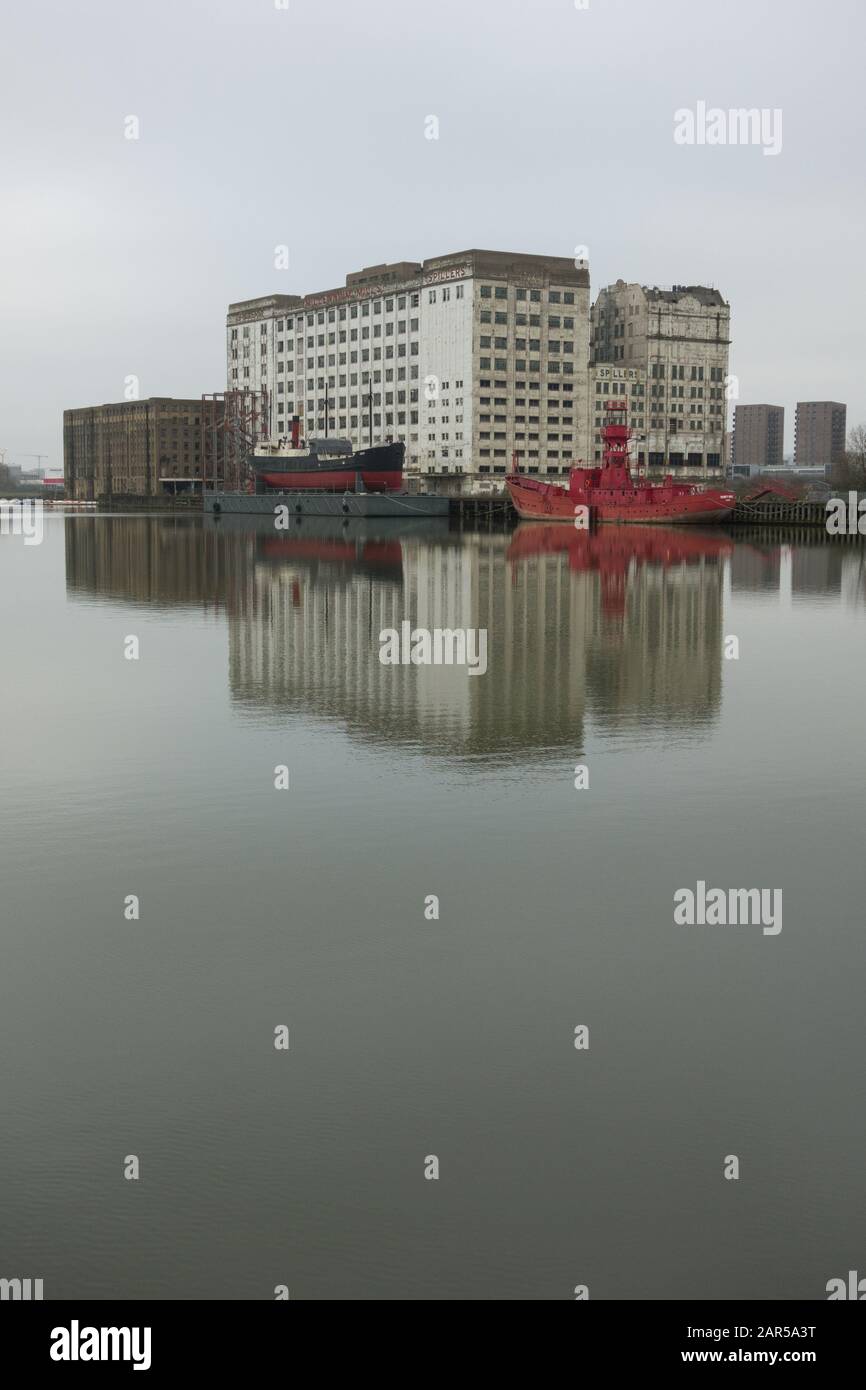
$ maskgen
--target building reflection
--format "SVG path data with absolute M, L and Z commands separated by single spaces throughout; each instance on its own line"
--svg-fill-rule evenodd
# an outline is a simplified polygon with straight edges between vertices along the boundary
M 837 542 L 833 544 L 802 546 L 792 549 L 791 580 L 792 597 L 838 597 L 842 591 L 843 568 L 849 556 L 843 543 Z
M 721 693 L 723 576 L 733 544 L 725 535 L 672 528 L 607 527 L 588 534 L 568 526 L 524 523 L 514 532 L 457 534 L 444 523 L 292 518 L 289 531 L 276 532 L 272 519 L 116 517 L 67 519 L 67 584 L 70 597 L 203 607 L 226 615 L 229 688 L 237 713 L 265 720 L 301 714 L 338 722 L 358 739 L 406 743 L 445 757 L 570 756 L 583 747 L 585 720 L 612 727 L 626 719 L 699 732 L 718 712 Z M 425 629 L 484 628 L 488 634 L 487 675 L 471 676 L 465 668 L 381 664 L 380 633 L 406 621 Z
M 770 594 L 779 592 L 781 580 L 782 543 L 757 540 L 750 535 L 748 542 L 735 547 L 730 560 L 731 589 L 733 593 L 756 594 Z
M 530 566 L 533 554 L 560 556 L 581 592 L 586 619 L 583 645 L 588 708 L 597 724 L 612 725 L 639 717 L 658 726 L 675 722 L 683 733 L 717 713 L 720 701 L 724 563 L 734 547 L 727 535 L 672 527 L 604 527 L 590 533 L 565 526 L 528 523 L 518 527 L 510 549 L 513 564 Z
M 202 534 L 201 518 L 185 516 L 77 516 L 65 517 L 66 584 L 68 595 L 122 602 L 139 602 L 154 607 L 199 607 L 222 603 L 216 549 Z

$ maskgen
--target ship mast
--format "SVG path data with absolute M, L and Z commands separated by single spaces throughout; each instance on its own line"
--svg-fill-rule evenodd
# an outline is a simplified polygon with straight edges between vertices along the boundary
M 619 469 L 624 470 L 625 477 L 630 477 L 629 460 L 629 441 L 632 433 L 627 424 L 627 403 L 623 400 L 606 402 L 604 407 L 606 422 L 601 431 L 603 445 L 602 470 Z

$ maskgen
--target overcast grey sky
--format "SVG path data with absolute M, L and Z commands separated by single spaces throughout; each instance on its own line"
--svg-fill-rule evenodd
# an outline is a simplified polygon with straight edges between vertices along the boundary
M 4 2 L 3 11 L 2 143 L 0 448 L 27 467 L 26 453 L 45 452 L 49 469 L 62 467 L 62 409 L 123 398 L 124 378 L 137 374 L 143 395 L 193 396 L 225 386 L 226 303 L 274 291 L 306 293 L 343 284 L 346 272 L 383 261 L 424 258 L 470 247 L 569 255 L 588 245 L 593 292 L 619 277 L 651 283 L 700 282 L 716 285 L 732 303 L 732 363 L 742 399 L 786 406 L 786 448 L 792 447 L 794 401 L 829 397 L 847 402 L 849 427 L 866 420 L 864 229 L 864 2 L 854 0 L 590 0 L 583 11 L 571 0 L 338 0 L 270 0 L 53 0 Z M 681 146 L 674 141 L 674 112 L 704 101 L 709 107 L 782 109 L 782 149 L 775 157 L 752 145 Z M 290 269 L 274 270 L 274 246 L 290 246 Z M 140 120 L 140 139 L 123 138 L 128 115 Z M 439 118 L 439 140 L 424 138 L 429 115 Z

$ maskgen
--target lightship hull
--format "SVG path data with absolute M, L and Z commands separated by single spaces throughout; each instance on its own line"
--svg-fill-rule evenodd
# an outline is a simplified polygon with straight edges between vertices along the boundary
M 715 524 L 729 518 L 734 508 L 734 495 L 711 490 L 704 492 L 681 485 L 633 485 L 632 490 L 601 487 L 564 487 L 554 484 L 537 483 L 532 479 L 511 475 L 505 480 L 515 509 L 522 519 L 569 522 L 573 525 L 580 507 L 588 507 L 591 521 L 601 523 L 628 524 Z

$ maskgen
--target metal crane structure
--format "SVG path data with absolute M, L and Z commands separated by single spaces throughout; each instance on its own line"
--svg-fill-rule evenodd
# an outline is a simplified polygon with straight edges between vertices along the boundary
M 201 453 L 202 491 L 252 491 L 253 477 L 248 458 L 259 443 L 270 438 L 270 403 L 268 389 L 264 387 L 259 391 L 245 389 L 203 394 L 201 416 Z
M 35 458 L 41 467 L 41 461 L 48 458 L 48 456 L 40 453 L 28 453 L 17 456 L 23 458 Z

